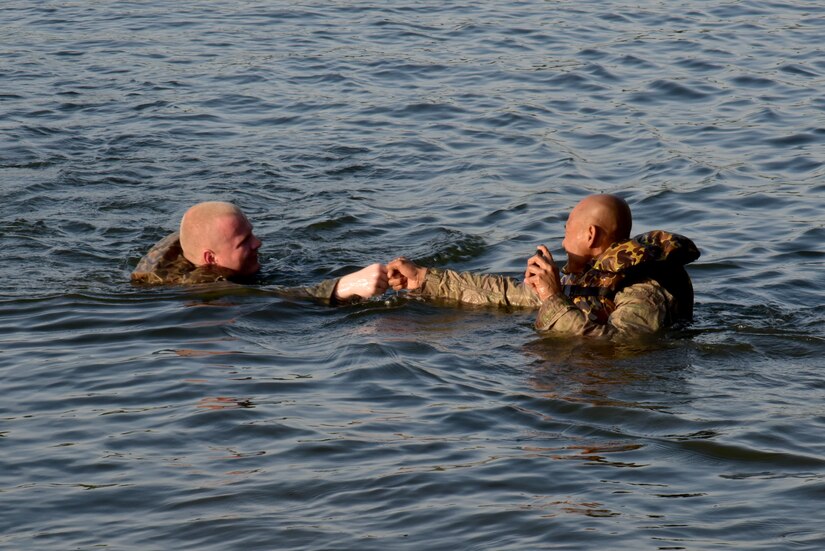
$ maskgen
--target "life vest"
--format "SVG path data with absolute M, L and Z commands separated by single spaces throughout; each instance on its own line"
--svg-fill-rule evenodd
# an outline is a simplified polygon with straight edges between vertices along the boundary
M 150 250 L 139 262 L 131 277 L 132 282 L 155 285 L 164 284 L 189 284 L 208 283 L 229 280 L 233 273 L 231 270 L 213 266 L 205 266 L 197 267 L 184 257 L 180 243 L 178 232 L 174 232 L 157 243 Z
M 593 321 L 604 323 L 616 307 L 614 301 L 615 295 L 627 286 L 647 280 L 655 280 L 674 297 L 676 308 L 672 315 L 673 321 L 680 319 L 688 320 L 692 319 L 693 299 L 692 284 L 684 266 L 700 257 L 700 252 L 691 240 L 683 236 L 660 230 L 654 230 L 614 244 L 593 260 L 591 267 L 582 273 L 569 273 L 564 270 L 560 277 L 564 294 Z

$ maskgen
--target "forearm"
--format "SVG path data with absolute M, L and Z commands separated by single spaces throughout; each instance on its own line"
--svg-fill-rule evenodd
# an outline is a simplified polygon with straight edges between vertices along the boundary
M 534 291 L 514 279 L 498 275 L 484 274 L 477 274 L 469 272 L 458 272 L 446 269 L 436 269 L 430 268 L 420 289 L 416 291 L 419 296 L 451 300 L 469 304 L 536 308 L 540 307 L 540 302 Z
M 313 286 L 301 287 L 279 287 L 271 288 L 271 291 L 276 295 L 287 298 L 296 298 L 313 300 L 326 305 L 336 305 L 341 302 L 335 297 L 335 291 L 340 279 L 333 279 L 329 280 L 325 280 L 318 284 Z

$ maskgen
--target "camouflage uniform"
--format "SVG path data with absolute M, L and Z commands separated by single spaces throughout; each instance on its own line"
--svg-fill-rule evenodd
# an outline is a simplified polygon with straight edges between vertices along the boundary
M 535 292 L 523 283 L 503 276 L 454 272 L 450 270 L 428 269 L 423 285 L 416 293 L 422 296 L 452 300 L 466 303 L 539 309 L 535 328 L 540 330 L 572 335 L 594 336 L 637 335 L 655 332 L 680 320 L 690 320 L 692 316 L 693 296 L 692 284 L 684 266 L 699 257 L 699 252 L 690 239 L 663 231 L 653 231 L 613 245 L 592 261 L 588 269 L 577 274 L 567 272 L 566 266 L 561 276 L 564 294 L 550 297 L 542 303 Z
M 139 262 L 131 277 L 133 283 L 153 285 L 187 285 L 228 281 L 232 281 L 233 271 L 215 266 L 195 266 L 184 257 L 181 247 L 178 232 L 174 232 L 155 244 Z M 273 289 L 277 294 L 287 297 L 316 299 L 328 304 L 334 304 L 336 300 L 334 294 L 339 279 L 324 281 L 315 286 L 309 287 L 279 288 Z

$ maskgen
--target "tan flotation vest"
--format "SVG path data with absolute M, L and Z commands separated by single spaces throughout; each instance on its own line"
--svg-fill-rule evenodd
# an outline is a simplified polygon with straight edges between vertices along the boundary
M 132 282 L 157 285 L 164 284 L 189 284 L 208 283 L 227 280 L 232 276 L 233 272 L 219 267 L 209 266 L 197 267 L 184 257 L 180 244 L 178 232 L 174 232 L 157 243 L 150 250 L 139 262 L 131 277 Z
M 647 280 L 655 280 L 674 297 L 676 306 L 673 319 L 692 320 L 693 300 L 693 290 L 691 281 L 684 266 L 700 257 L 700 252 L 691 240 L 683 236 L 660 230 L 655 230 L 637 236 L 631 239 L 614 244 L 593 261 L 591 268 L 580 274 L 562 272 L 561 279 L 564 294 L 570 298 L 576 306 L 588 315 L 592 320 L 604 323 L 616 307 L 614 301 L 615 294 L 627 286 Z

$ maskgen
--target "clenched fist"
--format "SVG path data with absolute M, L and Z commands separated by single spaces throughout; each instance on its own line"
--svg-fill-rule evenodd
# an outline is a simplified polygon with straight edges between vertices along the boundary
M 387 267 L 379 263 L 375 263 L 360 270 L 341 277 L 335 291 L 335 297 L 339 300 L 346 300 L 356 295 L 362 298 L 366 298 L 382 294 L 388 289 Z
M 387 264 L 389 284 L 394 290 L 414 290 L 419 288 L 423 285 L 427 272 L 427 268 L 419 266 L 404 257 L 399 257 Z

